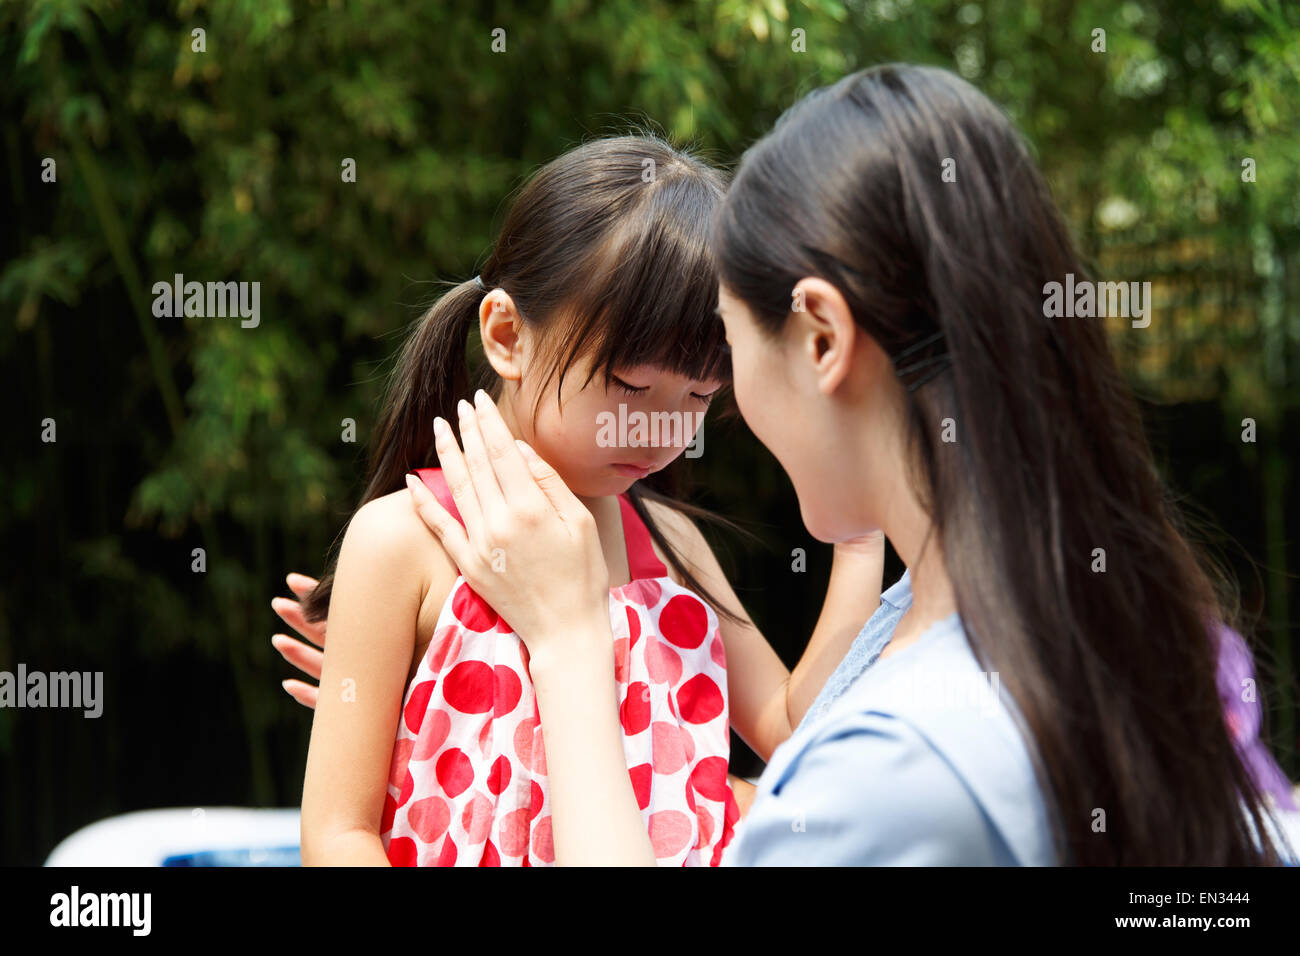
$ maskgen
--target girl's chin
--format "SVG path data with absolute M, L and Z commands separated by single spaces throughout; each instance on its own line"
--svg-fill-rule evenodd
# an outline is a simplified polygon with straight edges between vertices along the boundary
M 626 493 L 635 482 L 640 479 L 635 477 L 625 476 L 615 473 L 606 479 L 604 483 L 608 490 L 604 491 L 603 494 L 616 495 Z
M 637 479 L 621 475 L 606 467 L 594 473 L 588 473 L 572 483 L 565 481 L 571 492 L 579 498 L 592 498 L 624 494 Z

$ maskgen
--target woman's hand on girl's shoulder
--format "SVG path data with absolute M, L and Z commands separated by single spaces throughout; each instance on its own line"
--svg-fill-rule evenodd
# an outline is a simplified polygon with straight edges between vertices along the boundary
M 272 598 L 272 609 L 299 636 L 298 640 L 285 633 L 273 634 L 271 642 L 284 659 L 309 677 L 318 681 L 320 677 L 326 633 L 326 620 L 311 622 L 306 619 L 302 604 L 319 583 L 317 579 L 292 571 L 286 577 L 286 583 L 298 600 L 281 597 Z M 314 710 L 317 701 L 318 687 L 299 679 L 287 679 L 282 682 L 283 689 L 302 705 Z
M 609 576 L 593 517 L 549 465 L 512 436 L 489 397 L 482 391 L 476 394 L 477 408 L 462 401 L 460 411 L 461 450 L 447 422 L 435 420 L 435 444 L 445 479 L 465 525 L 457 522 L 415 476 L 406 476 L 417 509 L 473 589 L 510 625 L 525 643 L 534 661 L 586 649 L 574 647 L 573 634 L 587 633 L 600 645 L 609 633 L 608 603 Z
M 319 583 L 314 577 L 291 571 L 285 581 L 298 600 L 279 597 L 272 599 L 272 609 L 300 638 L 277 632 L 272 637 L 272 644 L 285 660 L 310 678 L 320 681 L 328 620 L 312 622 L 306 619 L 302 604 Z M 400 533 L 391 538 L 397 548 L 403 539 L 410 549 L 411 569 L 424 568 L 428 573 L 429 584 L 426 593 L 432 593 L 440 589 L 444 598 L 457 574 L 455 566 L 436 540 L 430 538 L 409 500 L 409 493 L 402 491 L 384 497 L 391 500 L 390 505 L 381 509 L 389 514 L 378 516 L 373 530 L 382 538 L 387 538 L 386 532 L 396 529 Z M 283 690 L 308 709 L 315 709 L 318 699 L 318 686 L 296 678 L 282 680 Z

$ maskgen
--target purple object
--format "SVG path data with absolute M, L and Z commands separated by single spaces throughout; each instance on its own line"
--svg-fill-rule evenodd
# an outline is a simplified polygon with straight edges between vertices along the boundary
M 1254 684 L 1253 663 L 1249 649 L 1240 634 L 1220 623 L 1216 629 L 1219 642 L 1217 686 L 1228 729 L 1241 756 L 1258 787 L 1264 792 L 1273 796 L 1281 809 L 1297 810 L 1290 783 L 1259 736 L 1262 720 L 1262 711 L 1258 699 L 1248 701 L 1243 699 L 1244 681 L 1249 680 Z

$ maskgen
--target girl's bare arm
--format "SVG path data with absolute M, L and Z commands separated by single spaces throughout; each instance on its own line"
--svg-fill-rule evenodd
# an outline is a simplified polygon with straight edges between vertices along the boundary
M 411 505 L 408 493 L 404 491 L 365 504 L 351 520 L 341 548 L 329 610 L 329 635 L 310 740 L 302 802 L 301 833 L 302 860 L 305 865 L 388 865 L 379 830 L 400 709 L 415 643 L 418 616 L 423 597 L 434 582 L 448 577 L 444 590 L 456 576 L 444 551 L 427 533 Z

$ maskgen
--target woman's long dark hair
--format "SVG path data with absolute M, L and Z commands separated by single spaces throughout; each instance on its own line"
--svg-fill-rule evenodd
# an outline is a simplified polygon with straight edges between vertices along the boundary
M 1181 532 L 1183 525 L 1153 463 L 1138 410 L 1097 319 L 1044 317 L 1044 284 L 1086 275 L 1073 243 L 1023 140 L 1003 113 L 972 86 L 943 69 L 891 64 L 859 72 L 803 98 L 744 157 L 716 223 L 715 244 L 721 280 L 770 332 L 778 330 L 790 315 L 792 287 L 804 276 L 822 277 L 842 291 L 858 325 L 890 355 L 906 394 L 913 478 L 935 524 L 968 640 L 982 667 L 998 674 L 1024 717 L 1044 794 L 1055 814 L 1058 859 L 1071 864 L 1239 864 L 1276 861 L 1261 794 L 1230 739 L 1217 693 L 1214 627 L 1222 612 L 1211 577 Z M 940 440 L 945 418 L 955 424 L 956 441 Z M 1105 549 L 1105 571 L 1093 571 L 1097 548 Z
M 607 388 L 617 368 L 647 364 L 697 379 L 730 380 L 730 361 L 723 328 L 716 315 L 717 278 L 709 242 L 709 225 L 726 189 L 725 175 L 686 150 L 675 148 L 650 132 L 592 140 L 545 165 L 523 185 L 481 270 L 483 285 L 507 291 L 524 321 L 538 332 L 544 373 L 539 396 L 557 375 L 556 398 L 566 373 L 579 357 L 591 358 L 591 378 L 603 374 Z M 454 423 L 456 401 L 471 396 L 466 344 L 485 294 L 472 279 L 451 288 L 416 322 L 393 372 L 383 410 L 371 443 L 368 478 L 360 504 L 402 489 L 407 471 L 436 463 L 432 429 L 435 415 Z M 722 518 L 637 482 L 628 491 L 630 501 L 684 583 L 729 619 L 738 617 L 704 588 L 652 518 L 645 500 L 657 500 L 691 516 L 730 525 Z M 303 605 L 309 621 L 326 617 L 333 580 L 332 566 Z M 501 381 L 484 362 L 477 383 L 499 398 Z M 665 488 L 677 490 L 672 475 Z

